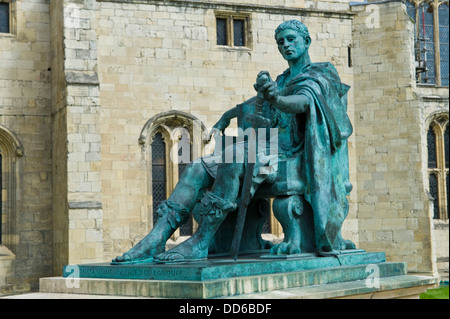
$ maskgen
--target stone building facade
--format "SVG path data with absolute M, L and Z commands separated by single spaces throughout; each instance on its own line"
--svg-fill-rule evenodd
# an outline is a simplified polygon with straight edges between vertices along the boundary
M 309 27 L 312 39 L 310 52 L 313 62 L 330 62 L 335 65 L 343 81 L 352 87 L 348 95 L 349 115 L 355 130 L 349 141 L 350 177 L 353 185 L 349 215 L 342 234 L 367 251 L 385 251 L 390 261 L 406 261 L 411 272 L 438 274 L 438 269 L 448 269 L 448 182 L 440 186 L 441 213 L 434 215 L 434 198 L 430 194 L 429 143 L 427 139 L 430 125 L 441 125 L 442 145 L 438 154 L 444 159 L 448 143 L 448 82 L 435 84 L 416 82 L 415 25 L 403 1 L 351 3 L 347 0 L 218 0 L 16 0 L 0 1 L 8 7 L 9 29 L 0 33 L 0 114 L 1 194 L 0 294 L 36 290 L 39 278 L 61 274 L 63 265 L 107 261 L 136 244 L 152 228 L 154 206 L 173 189 L 186 161 L 212 151 L 204 133 L 213 126 L 222 112 L 254 95 L 253 84 L 259 71 L 267 70 L 275 77 L 288 67 L 277 51 L 273 36 L 276 26 L 287 19 L 299 19 Z M 183 240 L 197 226 L 194 221 L 175 234 L 173 241 Z M 282 232 L 273 217 L 267 228 L 275 239 L 282 237 Z M 443 174 L 449 174 L 444 162 Z

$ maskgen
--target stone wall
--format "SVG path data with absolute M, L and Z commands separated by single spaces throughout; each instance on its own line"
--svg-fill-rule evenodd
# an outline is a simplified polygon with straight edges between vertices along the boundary
M 62 267 L 67 264 L 95 262 L 103 260 L 103 238 L 100 166 L 101 155 L 99 83 L 97 74 L 96 1 L 63 1 L 53 3 L 52 14 L 52 21 L 56 27 L 52 34 L 54 58 L 53 106 L 55 116 L 53 132 L 53 166 L 55 174 L 53 188 L 55 194 L 54 207 L 54 227 L 55 237 L 54 244 L 56 255 L 54 266 L 54 273 L 62 273 Z
M 436 272 L 435 258 L 448 268 L 448 221 L 435 221 L 431 219 L 426 188 L 426 131 L 428 118 L 448 107 L 448 91 L 416 87 L 414 77 L 412 25 L 401 2 L 376 3 L 349 6 L 349 1 L 269 0 L 184 1 L 180 0 L 66 0 L 62 1 L 24 0 L 14 2 L 14 27 L 11 34 L 0 34 L 0 146 L 13 145 L 1 154 L 8 154 L 8 171 L 15 171 L 6 196 L 10 210 L 2 216 L 2 245 L 0 249 L 0 294 L 37 289 L 38 278 L 61 274 L 63 264 L 107 261 L 128 249 L 149 232 L 152 226 L 148 159 L 149 139 L 140 140 L 142 131 L 155 116 L 168 111 L 188 113 L 206 128 L 212 127 L 224 111 L 254 95 L 253 84 L 259 70 L 268 70 L 274 77 L 288 67 L 275 46 L 273 31 L 278 24 L 287 19 L 299 19 L 309 27 L 312 39 L 310 52 L 313 62 L 333 62 L 343 81 L 351 86 L 348 113 L 354 125 L 354 132 L 349 141 L 350 178 L 354 187 L 350 197 L 350 213 L 343 229 L 343 236 L 356 242 L 360 249 L 386 252 L 390 261 L 407 261 L 410 271 Z M 250 43 L 248 48 L 227 48 L 216 45 L 215 12 L 240 12 L 248 15 L 250 22 Z
M 67 263 L 68 244 L 67 227 L 68 229 L 67 208 L 67 160 L 67 131 L 66 108 L 64 107 L 66 102 L 66 84 L 63 70 L 64 52 L 63 40 L 64 34 L 62 13 L 63 15 L 63 2 L 59 1 L 52 1 L 50 4 L 50 11 L 52 24 L 51 33 L 52 57 L 52 111 L 53 115 L 52 132 L 52 167 L 53 175 L 52 181 L 53 203 L 53 272 L 57 273 L 56 269 Z
M 1 268 L 8 266 L 15 268 L 8 273 L 14 276 L 8 280 L 9 290 L 18 292 L 37 288 L 38 278 L 51 275 L 52 259 L 52 196 L 51 183 L 52 179 L 51 154 L 51 90 L 50 17 L 48 0 L 24 0 L 11 3 L 13 27 L 10 34 L 0 33 L 0 129 L 10 132 L 9 136 L 0 134 L 1 138 L 15 139 L 22 147 L 20 156 L 14 152 L 8 153 L 9 161 L 15 171 L 7 171 L 10 182 L 3 191 L 5 203 L 2 219 L 2 242 L 5 250 L 10 252 L 9 257 L 2 257 Z M 0 279 L 0 286 L 6 283 Z M 4 273 L 4 268 L 0 273 L 0 278 Z M 6 173 L 3 177 L 6 183 Z M 13 198 L 7 194 L 14 194 Z M 6 263 L 5 258 L 10 259 Z
M 311 56 L 314 62 L 331 61 L 337 68 L 344 82 L 353 85 L 352 70 L 348 66 L 348 47 L 351 43 L 351 15 L 346 11 L 330 13 L 318 10 L 301 10 L 283 6 L 274 11 L 266 1 L 241 3 L 236 1 L 212 2 L 168 1 L 126 1 L 99 1 L 98 6 L 97 48 L 98 52 L 98 74 L 100 82 L 101 126 L 102 151 L 101 149 L 103 216 L 103 227 L 105 256 L 112 257 L 127 250 L 151 229 L 151 207 L 148 195 L 148 169 L 145 151 L 138 143 L 139 134 L 148 120 L 159 113 L 170 111 L 186 112 L 196 117 L 208 128 L 212 127 L 224 111 L 254 95 L 253 85 L 256 76 L 260 70 L 267 70 L 275 77 L 286 69 L 287 65 L 277 51 L 273 33 L 278 24 L 287 19 L 300 19 L 309 27 L 312 39 Z M 215 11 L 249 13 L 251 29 L 250 48 L 224 48 L 216 45 Z M 357 242 L 357 224 L 354 218 L 356 211 L 353 205 L 350 218 L 345 225 L 346 235 Z M 352 179 L 355 180 L 355 170 L 352 168 Z M 349 152 L 354 152 L 352 140 Z M 352 102 L 352 93 L 349 94 L 350 106 Z M 353 116 L 351 108 L 348 113 Z
M 353 22 L 355 89 L 355 122 L 357 167 L 359 239 L 360 247 L 370 251 L 385 251 L 389 261 L 406 261 L 410 270 L 436 272 L 432 259 L 431 227 L 432 223 L 429 211 L 429 201 L 425 191 L 423 171 L 424 163 L 422 157 L 424 143 L 421 134 L 421 107 L 415 92 L 413 45 L 413 25 L 406 12 L 405 5 L 400 2 L 389 2 L 364 6 L 353 6 L 352 11 L 358 14 Z
M 415 90 L 421 107 L 421 118 L 420 118 L 423 149 L 422 154 L 422 158 L 424 163 L 428 162 L 427 153 L 427 148 L 426 144 L 427 138 L 427 133 L 431 121 L 436 119 L 437 116 L 446 115 L 448 121 L 449 103 L 449 93 L 448 88 L 442 88 L 423 85 L 418 85 Z M 444 279 L 448 280 L 449 265 L 449 231 L 448 208 L 447 209 L 447 216 L 443 218 L 433 220 L 433 234 L 432 239 L 434 244 L 433 247 L 433 255 L 437 262 L 437 267 L 440 275 L 444 277 Z M 427 165 L 423 165 L 422 172 L 425 180 L 427 181 L 429 174 Z M 430 214 L 433 215 L 433 210 L 430 208 Z M 424 186 L 428 191 L 428 184 Z

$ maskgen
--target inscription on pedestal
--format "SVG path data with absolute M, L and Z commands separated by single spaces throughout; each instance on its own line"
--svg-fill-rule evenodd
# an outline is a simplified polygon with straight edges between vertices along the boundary
M 63 276 L 66 277 L 73 276 L 73 267 L 79 267 L 77 272 L 81 278 L 118 278 L 141 279 L 159 279 L 163 278 L 169 280 L 178 279 L 182 272 L 182 269 L 166 269 L 146 267 L 109 267 L 87 266 L 80 265 L 78 266 L 71 265 L 70 268 L 65 267 Z
M 356 252 L 330 257 L 326 257 L 298 256 L 298 258 L 286 259 L 262 259 L 259 254 L 235 261 L 229 258 L 219 259 L 210 259 L 206 261 L 180 264 L 168 264 L 150 263 L 135 265 L 111 265 L 108 263 L 104 263 L 80 265 L 69 265 L 64 267 L 63 276 L 66 277 L 124 279 L 159 280 L 203 281 L 236 277 L 250 276 L 316 269 L 320 269 L 356 265 L 363 265 L 381 263 L 386 261 L 384 253 L 380 252 L 366 253 L 368 252 Z

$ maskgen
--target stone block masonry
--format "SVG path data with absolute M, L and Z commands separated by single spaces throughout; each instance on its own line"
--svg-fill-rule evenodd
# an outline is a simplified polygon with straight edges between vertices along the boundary
M 356 242 L 358 247 L 371 251 L 386 252 L 387 260 L 406 262 L 410 270 L 421 272 L 433 271 L 437 259 L 440 268 L 448 268 L 448 221 L 431 220 L 427 195 L 426 124 L 432 114 L 448 112 L 448 88 L 417 87 L 414 82 L 414 68 L 412 26 L 403 3 L 395 1 L 355 5 L 346 0 L 223 0 L 219 1 L 149 0 L 23 0 L 11 2 L 11 33 L 0 33 L 0 147 L 3 158 L 3 182 L 2 247 L 11 252 L 1 257 L 0 290 L 5 292 L 35 290 L 40 277 L 61 274 L 64 265 L 107 261 L 127 250 L 149 232 L 152 225 L 152 198 L 149 161 L 150 132 L 145 132 L 146 140 L 139 140 L 143 129 L 151 126 L 150 118 L 170 111 L 183 112 L 199 120 L 205 128 L 212 127 L 224 111 L 254 95 L 253 84 L 259 71 L 267 70 L 275 77 L 288 67 L 280 56 L 273 39 L 274 28 L 285 19 L 299 19 L 309 27 L 312 38 L 310 51 L 313 62 L 331 62 L 337 69 L 343 82 L 351 86 L 348 96 L 348 112 L 354 126 L 354 133 L 349 140 L 350 179 L 354 187 L 350 195 L 350 211 L 343 228 L 343 236 Z M 216 14 L 237 13 L 249 18 L 248 47 L 216 46 Z M 12 143 L 18 147 L 4 149 Z
M 414 92 L 414 57 L 413 26 L 406 12 L 405 6 L 400 2 L 389 2 L 364 6 L 353 6 L 352 10 L 358 14 L 353 21 L 353 57 L 355 76 L 354 96 L 355 100 L 355 123 L 357 184 L 359 234 L 360 248 L 379 251 L 385 251 L 390 261 L 406 261 L 410 270 L 435 272 L 432 262 L 431 221 L 428 212 L 428 199 L 424 189 L 424 182 L 421 168 L 424 163 L 421 156 L 423 144 L 421 139 L 420 116 L 420 106 Z M 371 18 L 375 14 L 381 18 L 375 21 Z
M 222 3 L 178 1 L 163 2 L 159 1 L 143 2 L 99 1 L 98 6 L 97 40 L 98 63 L 98 74 L 100 85 L 101 170 L 105 255 L 111 258 L 128 249 L 146 235 L 152 226 L 148 154 L 144 153 L 137 141 L 140 132 L 147 121 L 159 113 L 176 110 L 188 113 L 196 117 L 209 129 L 215 124 L 222 113 L 254 95 L 253 83 L 260 70 L 268 70 L 274 78 L 288 67 L 278 52 L 274 38 L 274 30 L 283 20 L 300 19 L 311 28 L 312 41 L 311 54 L 313 61 L 330 61 L 335 64 L 344 82 L 353 85 L 352 73 L 347 64 L 347 49 L 351 42 L 351 16 L 347 8 L 329 15 L 321 11 L 301 11 L 287 7 L 274 14 L 268 1 L 252 1 L 242 5 L 236 5 L 236 1 L 227 1 Z M 216 45 L 216 12 L 231 12 L 236 11 L 249 16 L 249 47 L 225 47 Z M 347 236 L 357 241 L 356 223 L 349 222 L 345 229 Z M 356 216 L 356 211 L 352 208 L 351 216 Z
M 55 164 L 65 161 L 65 169 L 55 172 L 66 187 L 61 193 L 58 184 L 54 184 L 54 192 L 60 196 L 55 199 L 55 231 L 57 235 L 54 242 L 58 256 L 63 258 L 55 258 L 54 269 L 56 273 L 60 273 L 63 265 L 69 263 L 103 261 L 103 240 L 101 158 L 101 144 L 100 125 L 101 121 L 99 80 L 97 73 L 97 38 L 96 34 L 97 20 L 96 12 L 97 4 L 94 0 L 84 1 L 63 1 L 61 5 L 55 4 L 52 11 L 55 23 L 61 25 L 62 29 L 54 31 L 55 42 L 62 41 L 55 51 L 54 76 L 62 80 L 65 86 L 59 87 L 62 99 L 54 100 L 54 108 L 58 115 L 54 130 L 63 134 L 55 136 L 54 143 L 58 150 L 54 155 Z
M 0 131 L 10 133 L 5 135 L 0 133 L 0 153 L 2 153 L 2 213 L 0 224 L 2 228 L 0 246 L 0 293 L 23 292 L 38 288 L 38 278 L 52 274 L 52 171 L 51 156 L 52 152 L 51 113 L 51 63 L 50 14 L 48 1 L 43 0 L 10 1 L 10 33 L 0 33 Z M 21 145 L 20 155 L 18 151 L 9 152 L 3 147 L 12 141 L 16 141 Z M 6 255 L 2 255 L 2 250 L 9 251 Z

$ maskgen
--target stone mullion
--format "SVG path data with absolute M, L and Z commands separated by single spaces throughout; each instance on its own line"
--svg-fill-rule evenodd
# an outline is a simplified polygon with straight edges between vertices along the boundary
M 433 8 L 433 20 L 434 26 L 433 30 L 434 34 L 434 41 L 435 51 L 434 49 L 435 57 L 435 72 L 436 86 L 441 86 L 441 81 L 440 60 L 440 51 L 439 30 L 439 4 L 440 6 L 439 0 L 435 0 L 430 4 Z
M 438 190 L 439 194 L 439 219 L 448 219 L 447 210 L 448 210 L 446 202 L 446 180 L 445 157 L 444 134 L 443 127 L 438 124 L 435 127 L 436 140 L 437 152 Z

